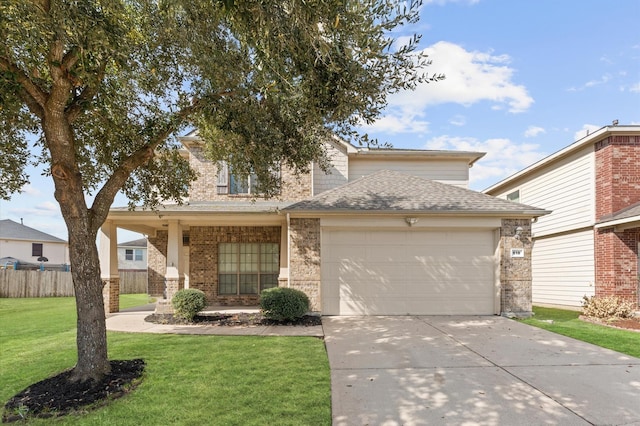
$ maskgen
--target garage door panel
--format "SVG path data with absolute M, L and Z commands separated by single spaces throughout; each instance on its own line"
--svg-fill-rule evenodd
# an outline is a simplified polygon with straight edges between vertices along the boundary
M 330 315 L 390 315 L 419 314 L 492 314 L 494 310 L 494 239 L 491 231 L 456 232 L 452 231 L 345 231 L 324 231 L 322 239 L 322 290 L 323 312 Z

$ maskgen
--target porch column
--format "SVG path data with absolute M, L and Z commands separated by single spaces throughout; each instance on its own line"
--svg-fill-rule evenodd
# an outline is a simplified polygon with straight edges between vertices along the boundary
M 289 220 L 281 226 L 280 249 L 280 270 L 278 280 L 278 287 L 289 287 L 289 234 L 288 230 Z M 288 220 L 288 214 L 287 217 Z
M 99 256 L 101 272 L 101 278 L 104 285 L 103 290 L 103 296 L 105 313 L 119 312 L 119 300 L 120 284 L 118 268 L 117 243 L 117 227 L 111 220 L 107 220 L 100 229 L 99 236 Z
M 168 223 L 168 235 L 166 264 L 165 283 L 166 300 L 171 300 L 177 291 L 184 287 L 184 269 L 183 264 L 184 260 L 183 247 L 183 233 L 182 226 L 178 220 L 170 220 Z
M 526 318 L 532 316 L 532 287 L 531 254 L 533 246 L 531 240 L 531 219 L 502 219 L 501 234 L 500 280 L 501 284 L 501 312 L 503 316 Z

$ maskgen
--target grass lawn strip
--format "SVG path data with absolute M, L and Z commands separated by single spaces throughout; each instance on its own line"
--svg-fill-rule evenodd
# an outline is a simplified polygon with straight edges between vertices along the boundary
M 579 319 L 580 312 L 576 311 L 557 309 L 553 308 L 533 307 L 535 315 L 528 319 L 520 320 L 524 323 L 557 333 L 562 335 L 610 349 L 632 356 L 640 358 L 640 333 L 608 327 L 584 321 Z
M 144 359 L 147 365 L 143 381 L 134 392 L 103 407 L 82 415 L 67 416 L 54 421 L 61 425 L 111 425 L 170 424 L 248 425 L 269 424 L 292 425 L 331 425 L 329 366 L 323 342 L 317 338 L 299 337 L 146 335 L 108 332 L 110 359 Z M 76 360 L 75 335 L 75 306 L 73 298 L 49 298 L 45 299 L 0 299 L 0 399 L 4 403 L 25 387 L 73 366 Z M 52 419 L 30 419 L 27 424 L 51 424 Z M 146 304 L 147 300 L 145 295 L 131 303 Z M 129 295 L 121 295 L 121 302 L 127 305 Z

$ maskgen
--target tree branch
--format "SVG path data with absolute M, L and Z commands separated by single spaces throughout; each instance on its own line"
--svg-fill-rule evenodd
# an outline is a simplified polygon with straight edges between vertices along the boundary
M 20 96 L 31 111 L 40 118 L 42 118 L 44 114 L 44 107 L 47 101 L 48 95 L 37 85 L 17 66 L 8 59 L 8 58 L 0 56 L 0 71 L 8 72 L 15 75 L 16 82 L 19 84 L 22 90 L 19 91 Z
M 96 73 L 95 83 L 87 85 L 83 88 L 79 95 L 75 96 L 74 98 L 68 106 L 66 110 L 67 118 L 71 124 L 78 118 L 83 110 L 83 106 L 88 102 L 92 100 L 98 92 L 100 85 L 104 78 L 107 61 L 105 59 L 102 63 Z
M 180 110 L 169 119 L 165 127 L 161 130 L 145 144 L 138 149 L 122 162 L 119 167 L 115 170 L 97 194 L 90 209 L 92 220 L 92 227 L 96 224 L 101 225 L 106 219 L 110 207 L 117 193 L 124 185 L 135 169 L 145 164 L 155 156 L 155 149 L 167 139 L 183 122 L 187 118 L 200 108 L 201 102 L 194 102 L 193 104 Z

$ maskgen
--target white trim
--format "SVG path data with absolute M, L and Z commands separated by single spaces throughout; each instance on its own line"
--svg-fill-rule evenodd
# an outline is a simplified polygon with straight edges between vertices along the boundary
M 627 218 L 609 221 L 596 224 L 595 227 L 597 229 L 615 227 L 621 230 L 629 229 L 631 228 L 640 227 L 640 216 L 633 216 Z M 629 224 L 634 224 L 630 227 Z M 624 226 L 617 226 L 622 225 Z
M 529 166 L 524 169 L 481 191 L 481 192 L 489 194 L 499 191 L 502 188 L 529 174 L 539 170 L 551 163 L 576 151 L 590 144 L 594 144 L 599 141 L 611 135 L 626 134 L 640 134 L 640 126 L 634 125 L 627 126 L 605 126 L 562 149 Z

